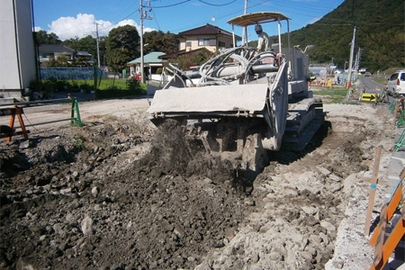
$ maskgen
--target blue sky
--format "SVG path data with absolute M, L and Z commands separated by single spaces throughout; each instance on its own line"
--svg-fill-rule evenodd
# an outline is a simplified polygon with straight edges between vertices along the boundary
M 95 36 L 97 23 L 100 36 L 105 35 L 114 27 L 129 24 L 137 27 L 139 32 L 140 16 L 140 0 L 71 0 L 67 1 L 51 0 L 33 0 L 34 18 L 34 24 L 37 29 L 55 33 L 62 40 L 76 37 L 80 38 L 90 35 Z M 244 0 L 149 0 L 151 10 L 144 8 L 148 17 L 154 18 L 143 20 L 144 31 L 159 30 L 166 32 L 177 33 L 204 25 L 209 23 L 231 32 L 232 28 L 227 21 L 244 13 Z M 290 31 L 299 29 L 310 23 L 314 22 L 335 9 L 344 1 L 341 0 L 248 0 L 248 6 L 247 13 L 265 11 L 280 12 L 291 19 L 290 24 Z M 277 28 L 275 24 L 266 24 L 263 29 L 270 35 L 277 34 Z M 258 39 L 252 28 L 248 28 L 249 41 Z M 236 34 L 242 36 L 242 29 L 236 28 Z M 281 32 L 286 32 L 288 28 L 284 25 Z M 149 1 L 143 1 L 143 6 L 147 5 Z

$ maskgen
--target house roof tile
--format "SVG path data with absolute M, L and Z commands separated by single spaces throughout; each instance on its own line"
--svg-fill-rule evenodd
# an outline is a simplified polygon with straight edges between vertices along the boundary
M 76 55 L 79 56 L 92 56 L 89 52 L 85 51 L 77 51 Z
M 40 44 L 39 47 L 39 51 L 42 52 L 70 52 L 74 53 L 75 51 L 75 50 L 68 47 L 64 45 L 54 44 Z
M 161 63 L 163 60 L 158 57 L 166 54 L 162 52 L 152 52 L 144 56 L 144 63 Z M 127 63 L 129 65 L 140 63 L 141 63 L 141 58 L 139 57 Z
M 206 25 L 192 29 L 178 33 L 177 36 L 183 36 L 202 35 L 217 35 L 232 36 L 232 33 L 222 29 L 216 26 L 210 24 L 206 24 Z M 236 35 L 235 34 L 235 38 L 239 40 L 242 38 Z

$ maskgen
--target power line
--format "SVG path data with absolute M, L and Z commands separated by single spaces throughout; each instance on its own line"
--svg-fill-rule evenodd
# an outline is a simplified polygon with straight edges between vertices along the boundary
M 219 18 L 217 19 L 228 18 L 232 15 L 236 14 L 238 15 L 243 14 L 244 10 L 244 7 L 240 7 L 242 8 L 238 8 L 237 10 L 230 13 L 225 14 L 216 18 Z M 261 5 L 265 3 L 270 2 L 270 0 L 265 0 L 263 1 L 262 1 L 256 4 L 249 6 L 249 9 Z
M 212 4 L 202 0 L 198 0 L 198 1 L 207 5 L 214 6 L 226 6 L 231 4 L 235 2 L 237 1 L 235 0 L 231 1 L 227 3 L 221 4 Z
M 153 8 L 164 8 L 176 6 L 183 4 L 192 0 L 184 0 L 184 1 L 169 5 L 161 6 L 150 6 Z
M 103 17 L 110 13 L 111 11 L 112 10 L 119 6 L 124 0 L 120 0 L 122 1 L 117 1 L 117 4 L 110 8 L 108 8 L 108 12 L 107 12 L 102 16 L 100 17 Z
M 306 4 L 301 4 L 298 2 L 293 2 L 287 3 L 284 1 L 276 0 L 271 1 L 278 6 L 284 6 L 288 8 L 288 13 L 291 9 L 292 11 L 292 6 L 294 9 L 298 9 L 297 8 L 303 11 L 305 10 L 313 12 L 313 11 L 326 12 L 331 11 L 330 8 L 328 8 L 318 5 L 312 5 L 307 2 L 304 3 Z
M 200 0 L 196 0 L 204 4 L 211 6 L 226 6 L 231 4 L 237 1 L 238 0 L 232 0 L 229 2 L 221 4 L 216 4 L 210 3 L 206 1 Z M 153 8 L 164 8 L 171 7 L 183 4 L 187 2 L 189 2 L 192 0 L 185 0 L 183 1 L 169 5 L 161 6 L 150 6 Z
M 152 9 L 152 11 L 153 17 L 158 27 L 159 32 L 161 30 L 160 27 L 160 26 L 157 20 L 155 13 L 153 11 Z
M 167 8 L 177 6 L 192 1 L 190 0 L 184 0 L 179 2 L 168 5 L 160 6 L 151 5 L 150 7 L 153 8 Z M 228 2 L 221 4 L 213 4 L 203 0 L 196 0 L 204 4 L 212 6 L 226 6 L 234 3 L 238 0 L 232 0 Z M 219 17 L 217 18 L 223 18 L 231 16 L 229 15 L 239 14 L 244 11 L 242 6 L 241 8 L 236 11 L 229 13 Z M 253 8 L 257 6 L 262 5 L 268 2 L 270 2 L 270 0 L 263 0 L 265 1 L 260 1 L 259 3 L 251 5 L 249 8 Z M 139 12 L 139 9 L 138 9 L 133 12 L 132 12 L 123 18 L 118 21 L 120 21 L 124 20 L 128 18 L 137 12 Z M 156 21 L 157 23 L 157 18 L 154 13 L 155 22 Z M 102 29 L 106 29 L 109 27 L 104 27 L 106 28 L 100 28 Z M 158 27 L 160 29 L 159 24 Z

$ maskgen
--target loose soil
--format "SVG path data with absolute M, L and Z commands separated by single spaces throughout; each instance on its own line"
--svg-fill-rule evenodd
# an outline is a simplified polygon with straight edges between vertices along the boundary
M 297 269 L 368 269 L 373 259 L 373 248 L 367 246 L 367 238 L 362 236 L 368 197 L 368 184 L 361 178 L 370 174 L 376 146 L 383 145 L 382 172 L 386 169 L 395 134 L 389 111 L 386 107 L 367 104 L 355 105 L 324 105 L 331 128 L 304 153 L 281 152 L 273 155 L 270 163 L 249 188 L 244 187 L 225 163 L 200 153 L 196 155 L 185 143 L 181 130 L 174 125 L 167 125 L 162 133 L 150 123 L 145 112 L 147 105 L 146 100 L 120 100 L 116 101 L 90 102 L 81 104 L 83 127 L 58 124 L 37 127 L 31 130 L 29 141 L 14 136 L 10 144 L 1 138 L 0 153 L 0 240 L 0 269 Z M 51 105 L 54 112 L 69 111 L 69 106 Z M 35 111 L 26 111 L 27 118 L 35 119 Z

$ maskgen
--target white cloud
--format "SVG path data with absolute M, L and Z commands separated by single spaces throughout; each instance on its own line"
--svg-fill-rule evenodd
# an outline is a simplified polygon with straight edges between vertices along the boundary
M 51 23 L 48 27 L 50 28 L 48 32 L 53 32 L 62 40 L 73 38 L 82 38 L 90 35 L 94 37 L 96 36 L 96 22 L 98 25 L 99 36 L 107 36 L 110 30 L 119 26 L 130 25 L 135 26 L 140 33 L 140 28 L 136 22 L 132 19 L 120 21 L 116 25 L 108 21 L 99 20 L 95 20 L 95 16 L 92 14 L 77 14 L 76 18 L 72 17 L 61 17 Z M 155 30 L 148 28 L 144 28 L 144 32 Z

